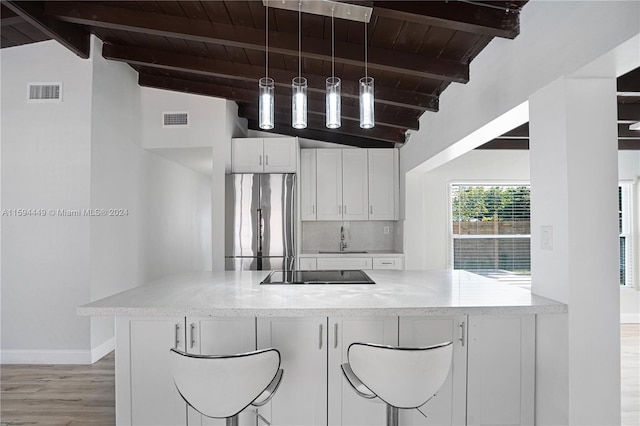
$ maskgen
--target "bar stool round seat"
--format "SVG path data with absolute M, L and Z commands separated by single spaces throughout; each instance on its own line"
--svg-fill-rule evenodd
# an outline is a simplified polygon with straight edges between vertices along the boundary
M 370 399 L 378 399 L 387 404 L 387 425 L 398 425 L 398 409 L 417 409 L 429 401 L 440 389 L 448 376 L 452 361 L 453 345 L 451 341 L 428 347 L 400 347 L 363 343 L 353 343 L 349 346 L 347 354 L 348 362 L 341 365 L 344 376 L 359 396 Z
M 282 379 L 283 371 L 280 367 L 280 354 L 278 350 L 271 348 L 246 353 L 222 356 L 216 355 L 194 355 L 172 348 L 170 352 L 170 366 L 176 388 L 184 400 L 202 415 L 213 418 L 226 418 L 226 425 L 237 425 L 239 413 L 250 405 L 259 406 L 266 404 L 274 395 Z

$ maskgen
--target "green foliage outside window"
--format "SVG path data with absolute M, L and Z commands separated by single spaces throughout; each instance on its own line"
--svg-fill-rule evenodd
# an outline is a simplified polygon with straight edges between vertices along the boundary
M 505 187 L 469 186 L 467 187 L 460 187 L 454 195 L 453 193 L 452 206 L 453 220 L 461 222 L 466 221 L 491 221 L 496 219 L 500 221 L 509 220 L 530 220 L 530 188 L 524 186 L 514 187 Z

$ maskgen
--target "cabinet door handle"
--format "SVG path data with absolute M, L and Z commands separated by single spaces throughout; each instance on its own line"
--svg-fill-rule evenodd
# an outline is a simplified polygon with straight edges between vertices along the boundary
M 370 214 L 373 214 L 373 207 L 374 206 L 370 205 Z
M 319 349 L 321 350 L 323 346 L 323 324 L 320 324 L 319 327 Z
M 459 341 L 461 342 L 461 346 L 464 346 L 465 344 L 465 338 L 466 330 L 465 332 L 466 327 L 465 326 L 465 321 L 461 322 L 459 326 L 460 328 L 460 337 Z
M 347 205 L 344 205 L 344 213 L 346 216 L 347 212 Z
M 269 165 L 268 159 L 268 155 L 265 155 L 265 165 L 269 166 L 267 165 Z
M 175 331 L 174 340 L 175 346 L 173 346 L 177 349 L 179 347 L 180 343 L 180 336 L 179 338 L 180 332 L 180 325 L 181 324 L 177 323 L 175 325 Z
M 393 265 L 393 262 L 381 262 L 382 265 Z
M 334 349 L 338 347 L 338 323 L 335 323 L 334 326 Z
M 190 326 L 190 348 L 194 348 L 195 344 L 195 328 L 196 328 L 194 323 L 191 323 Z
M 262 155 L 259 155 L 259 165 L 262 166 Z

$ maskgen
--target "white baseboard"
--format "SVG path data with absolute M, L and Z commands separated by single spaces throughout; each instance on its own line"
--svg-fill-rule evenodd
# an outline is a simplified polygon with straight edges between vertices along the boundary
M 92 364 L 99 360 L 109 353 L 115 349 L 115 337 L 113 337 L 95 348 L 91 350 L 91 362 Z
M 0 364 L 91 364 L 97 361 L 113 350 L 115 346 L 115 338 L 112 338 L 92 350 L 2 350 L 0 353 Z
M 640 313 L 629 313 L 625 314 L 621 314 L 620 322 L 623 323 L 640 323 Z

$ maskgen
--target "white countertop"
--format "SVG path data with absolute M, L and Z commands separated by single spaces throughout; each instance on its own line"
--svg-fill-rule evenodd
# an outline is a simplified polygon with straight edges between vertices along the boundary
M 376 285 L 258 285 L 270 271 L 247 271 L 201 272 L 172 276 L 91 303 L 77 308 L 77 314 L 87 316 L 274 316 L 295 317 L 304 316 L 392 316 L 474 314 L 564 313 L 568 311 L 565 304 L 531 294 L 528 290 L 503 284 L 493 280 L 463 271 L 446 270 L 414 271 L 368 270 L 367 274 L 375 281 Z

